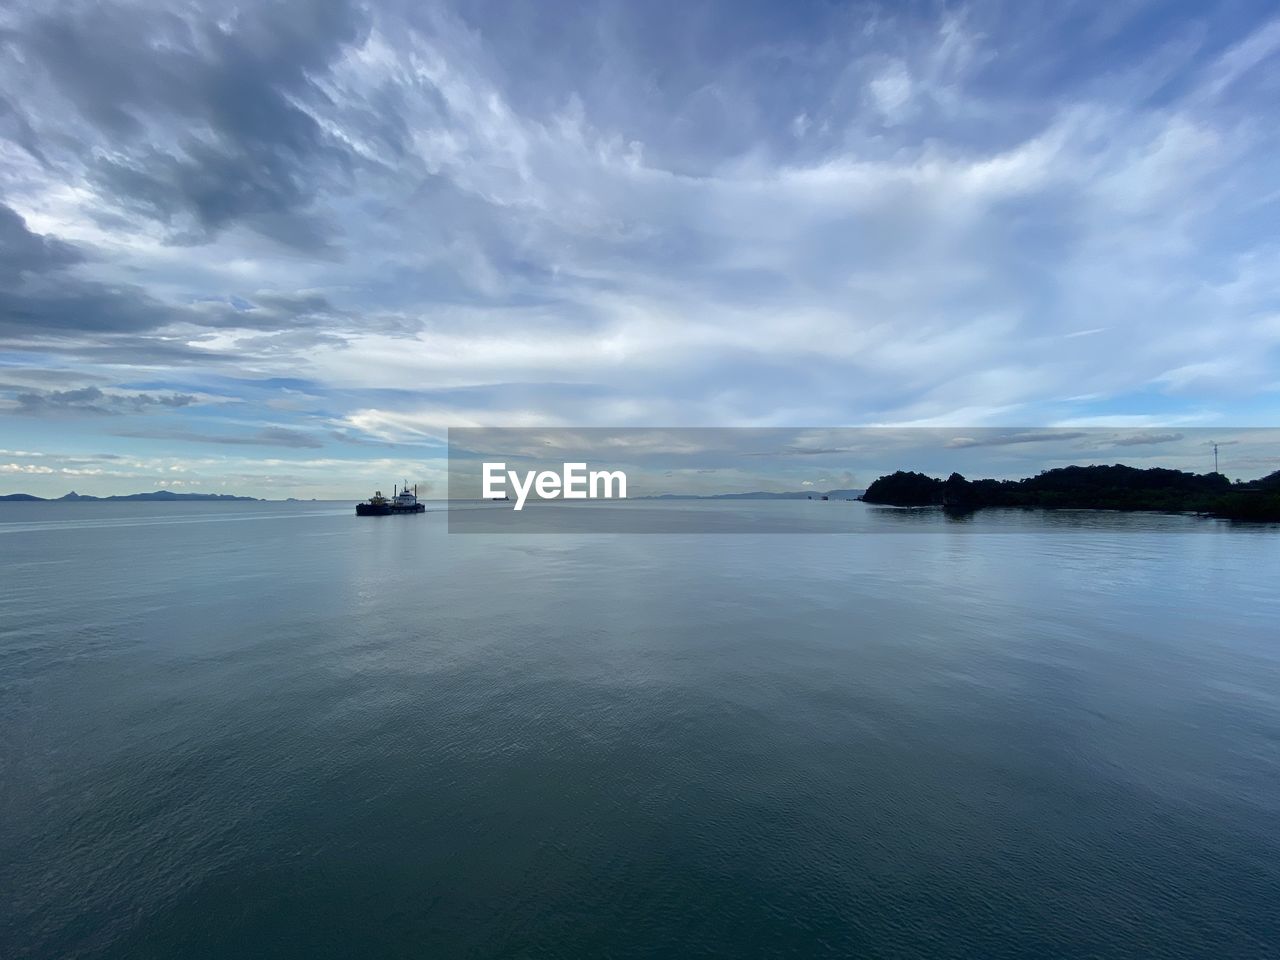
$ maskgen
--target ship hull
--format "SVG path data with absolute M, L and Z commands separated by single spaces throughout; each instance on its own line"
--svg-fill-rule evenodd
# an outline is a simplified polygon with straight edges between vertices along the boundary
M 417 504 L 409 506 L 396 506 L 389 504 L 380 504 L 358 503 L 356 507 L 356 516 L 384 516 L 396 514 L 416 514 L 425 513 L 425 505 Z

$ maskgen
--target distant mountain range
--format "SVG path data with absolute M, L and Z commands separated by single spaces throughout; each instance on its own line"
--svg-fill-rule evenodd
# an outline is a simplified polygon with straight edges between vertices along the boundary
M 637 499 L 669 500 L 673 499 L 686 500 L 720 500 L 724 499 L 743 500 L 795 500 L 818 499 L 824 496 L 831 500 L 856 499 L 865 492 L 859 489 L 836 489 L 828 491 L 805 491 L 771 492 L 760 491 L 741 493 L 728 493 L 708 495 L 692 495 L 670 494 L 632 498 Z
M 59 498 L 46 498 L 20 493 L 0 495 L 0 501 L 38 501 L 42 502 L 87 501 L 239 501 L 258 502 L 258 498 L 221 494 L 183 493 L 162 490 L 148 493 L 99 497 L 79 494 L 73 491 Z

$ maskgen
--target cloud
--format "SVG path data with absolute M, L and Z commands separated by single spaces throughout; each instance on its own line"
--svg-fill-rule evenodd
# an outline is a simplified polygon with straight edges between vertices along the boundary
M 944 447 L 948 449 L 959 449 L 981 447 L 991 447 L 1035 443 L 1058 442 L 1089 437 L 1089 433 L 1081 431 L 1029 431 L 1006 434 L 982 435 L 977 437 L 955 437 L 945 442 Z
M 0 335 L 26 340 L 83 335 L 144 334 L 167 327 L 185 326 L 270 331 L 292 331 L 346 322 L 349 314 L 333 305 L 322 293 L 303 290 L 288 293 L 268 290 L 253 292 L 251 302 L 219 297 L 163 301 L 134 283 L 107 283 L 89 277 L 75 268 L 91 266 L 91 258 L 76 246 L 31 230 L 23 216 L 0 202 Z M 156 348 L 157 342 L 143 344 L 141 349 Z
M 248 435 L 216 435 L 183 430 L 127 431 L 118 432 L 115 436 L 160 440 L 166 440 L 235 446 L 268 446 L 301 449 L 316 449 L 325 446 L 320 439 L 303 431 L 281 427 L 266 427 Z
M 67 269 L 86 260 L 82 252 L 69 243 L 31 231 L 22 215 L 0 202 L 0 334 L 9 337 L 39 334 L 103 331 L 138 331 L 160 326 L 171 317 L 141 289 L 130 284 L 111 285 L 81 278 Z
M 557 419 L 531 410 L 501 410 L 469 411 L 446 408 L 429 408 L 406 411 L 396 411 L 371 408 L 356 411 L 345 418 L 344 425 L 372 438 L 394 442 L 444 441 L 450 429 L 463 428 L 483 428 L 499 423 L 505 428 L 524 428 L 557 425 Z
M 42 274 L 79 262 L 83 257 L 70 245 L 53 238 L 37 235 L 28 229 L 23 218 L 8 206 L 0 203 L 0 278 L 10 281 L 27 274 Z
M 277 426 L 334 446 L 355 441 L 430 443 L 448 423 L 796 425 L 936 423 L 973 440 L 982 425 L 1091 423 L 1162 430 L 1190 422 L 1264 422 L 1277 414 L 1276 350 L 1280 350 L 1280 252 L 1267 230 L 1280 189 L 1273 162 L 1280 136 L 1266 123 L 1280 21 L 1237 7 L 1139 17 L 1108 9 L 1049 13 L 1034 23 L 981 0 L 920 14 L 889 3 L 807 9 L 708 2 L 695 17 L 667 18 L 649 4 L 616 4 L 533 13 L 478 4 L 300 0 L 233 6 L 217 0 L 26 2 L 6 6 L 0 31 L 0 88 L 24 92 L 0 102 L 0 364 L 69 379 L 11 382 L 69 419 L 106 403 L 43 398 L 44 389 L 131 394 L 130 384 L 164 382 L 185 393 L 233 377 L 244 401 L 231 416 L 202 406 L 197 434 L 244 437 Z M 308 402 L 291 403 L 273 382 L 306 381 Z
M 131 394 L 107 392 L 95 386 L 90 386 L 73 390 L 21 391 L 13 394 L 14 407 L 10 412 L 27 416 L 102 415 L 117 415 L 129 413 L 140 413 L 156 409 L 178 409 L 198 402 L 198 397 L 188 394 L 135 393 Z
M 904 63 L 895 60 L 870 82 L 869 91 L 875 106 L 887 123 L 898 123 L 907 116 L 911 105 L 913 85 L 911 76 Z
M 89 182 L 127 209 L 165 225 L 173 242 L 196 243 L 238 223 L 286 245 L 316 253 L 327 246 L 333 228 L 315 208 L 315 199 L 325 185 L 341 184 L 352 156 L 307 109 L 308 101 L 324 98 L 312 79 L 362 34 L 364 14 L 356 3 L 292 1 L 248 6 L 227 17 L 213 3 L 193 15 L 177 6 L 144 11 L 127 4 L 58 5 L 25 21 L 7 37 L 50 93 L 73 109 L 81 121 L 79 158 Z
M 0 463 L 0 473 L 14 474 L 43 475 L 56 473 L 57 471 L 44 465 L 38 464 L 33 465 L 29 464 L 7 463 L 8 464 Z
M 1178 441 L 1184 438 L 1184 433 L 1141 433 L 1116 438 L 1112 441 L 1115 446 L 1137 446 L 1163 444 Z

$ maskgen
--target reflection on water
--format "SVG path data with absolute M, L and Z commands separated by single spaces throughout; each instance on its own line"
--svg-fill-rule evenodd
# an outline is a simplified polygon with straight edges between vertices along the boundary
M 1179 516 L 986 511 L 964 518 L 838 502 L 687 504 L 625 504 L 674 529 L 701 529 L 706 512 L 763 534 L 447 536 L 444 515 L 356 519 L 349 504 L 0 504 L 4 600 L 0 608 L 0 891 L 0 955 L 108 957 L 592 956 L 1275 957 L 1280 881 L 1280 602 L 1274 589 L 1280 534 Z M 797 514 L 850 525 L 866 536 L 762 535 Z
M 450 533 L 517 534 L 710 534 L 725 533 L 823 534 L 936 533 L 948 528 L 964 528 L 982 534 L 1032 533 L 1039 535 L 1056 532 L 1215 533 L 1229 527 L 1229 522 L 1194 515 L 1110 511 L 995 508 L 964 512 L 934 507 L 900 508 L 849 501 L 793 500 L 637 500 L 627 501 L 528 501 L 520 512 L 507 503 L 456 501 L 446 508 Z M 1253 529 L 1280 532 L 1279 524 L 1255 524 Z

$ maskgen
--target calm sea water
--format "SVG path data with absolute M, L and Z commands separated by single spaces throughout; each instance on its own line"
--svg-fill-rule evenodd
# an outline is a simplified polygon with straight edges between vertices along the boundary
M 1280 532 L 1178 518 L 1077 516 L 1066 531 L 1039 514 L 981 515 L 962 525 L 917 513 L 930 535 L 447 536 L 441 515 L 356 519 L 349 504 L 0 504 L 0 957 L 531 957 L 1276 958 L 1280 947 Z M 707 505 L 727 511 L 813 511 L 807 503 Z

